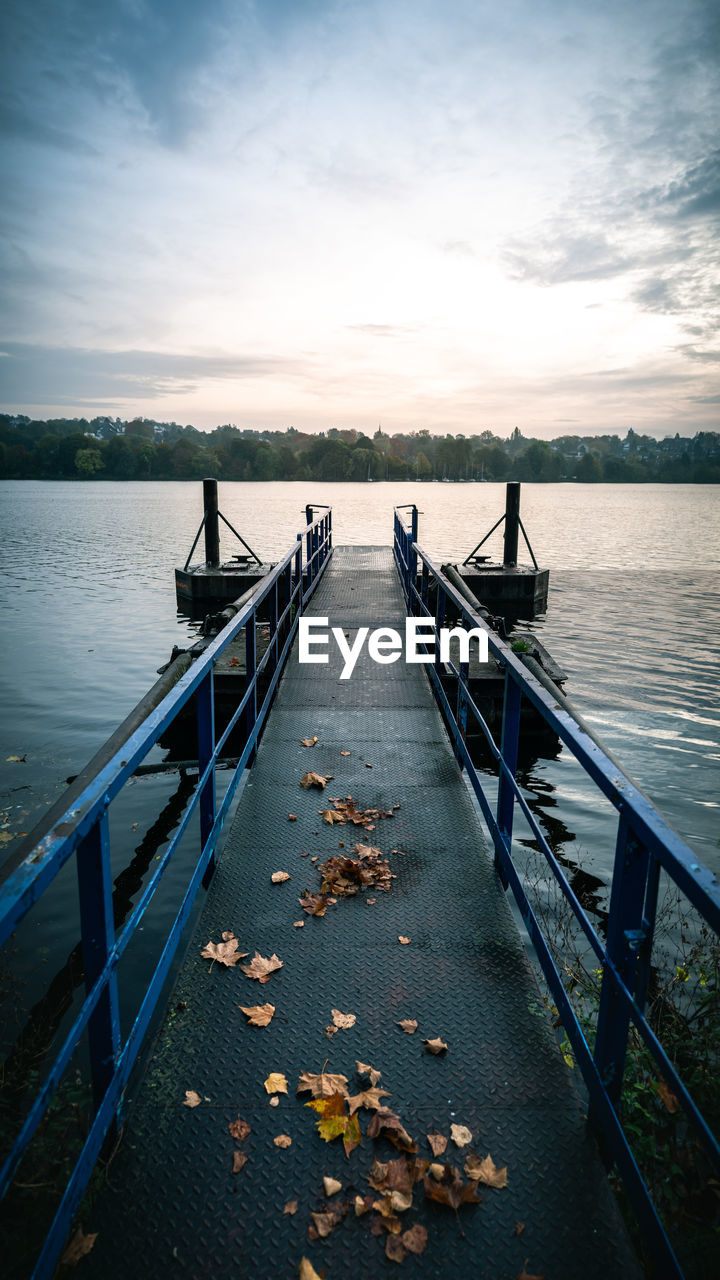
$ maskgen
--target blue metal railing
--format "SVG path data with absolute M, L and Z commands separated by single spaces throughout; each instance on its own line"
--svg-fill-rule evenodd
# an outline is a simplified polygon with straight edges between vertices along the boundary
M 74 803 L 0 888 L 0 946 L 74 854 L 76 858 L 86 998 L 38 1089 L 13 1146 L 0 1171 L 0 1195 L 4 1195 L 80 1041 L 87 1032 L 95 1110 L 85 1142 L 68 1181 L 33 1272 L 33 1280 L 51 1276 L 67 1232 L 99 1154 L 121 1104 L 123 1094 L 199 888 L 211 875 L 218 838 L 244 769 L 251 761 L 303 609 L 316 587 L 332 552 L 331 513 L 328 509 L 298 534 L 296 543 L 257 586 L 246 603 L 136 731 L 132 733 Z M 109 807 L 143 759 L 195 694 L 197 712 L 198 780 L 178 827 L 119 934 L 113 924 Z M 180 906 L 127 1038 L 121 1039 L 117 967 L 196 811 L 199 815 L 200 849 Z M 216 661 L 244 627 L 245 632 L 246 688 L 224 731 L 215 734 L 213 677 Z M 215 768 L 232 731 L 244 725 L 245 744 L 220 806 L 216 802 Z M 260 607 L 270 617 L 268 648 L 258 662 L 256 648 L 256 624 Z
M 513 892 L 588 1089 L 591 1121 L 606 1155 L 616 1165 L 660 1275 L 682 1279 L 683 1273 L 623 1128 L 621 1100 L 630 1026 L 634 1027 L 681 1106 L 700 1146 L 720 1175 L 720 1146 L 645 1017 L 660 876 L 662 869 L 716 933 L 720 931 L 720 884 L 633 783 L 540 684 L 506 643 L 496 635 L 418 545 L 418 508 L 396 508 L 394 516 L 394 555 L 410 614 L 426 617 L 435 625 L 427 647 L 434 645 L 434 656 L 425 667 L 453 738 L 456 755 L 479 802 L 493 840 L 496 867 L 503 881 Z M 590 778 L 619 812 L 607 935 L 603 941 L 585 913 L 516 782 L 521 704 L 525 697 L 572 752 Z M 590 1048 L 512 857 L 513 818 L 517 804 L 603 972 L 594 1048 Z M 469 663 L 444 664 L 458 682 L 455 706 L 451 706 L 442 683 L 437 635 L 450 611 L 466 629 L 479 627 L 487 632 L 489 649 L 506 673 L 501 742 L 497 745 L 468 687 Z M 494 812 L 466 746 L 467 714 L 474 716 L 499 770 L 497 797 Z M 402 513 L 410 510 L 410 526 Z

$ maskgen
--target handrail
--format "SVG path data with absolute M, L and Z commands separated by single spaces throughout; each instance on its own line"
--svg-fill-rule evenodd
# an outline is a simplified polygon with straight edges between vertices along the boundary
M 427 673 L 446 719 L 460 766 L 464 767 L 492 836 L 496 866 L 505 887 L 511 887 L 588 1089 L 590 1101 L 590 1121 L 609 1160 L 615 1163 L 661 1276 L 682 1278 L 682 1271 L 626 1136 L 620 1107 L 629 1034 L 632 1023 L 680 1103 L 700 1145 L 720 1175 L 720 1145 L 643 1014 L 649 981 L 661 868 L 669 876 L 711 927 L 720 932 L 720 884 L 594 737 L 589 737 L 463 596 L 418 544 L 417 508 L 412 509 L 409 529 L 398 507 L 394 514 L 394 555 L 409 613 L 429 619 L 435 627 L 427 642 Z M 607 937 L 601 938 L 583 909 L 516 782 L 521 702 L 525 697 L 572 752 L 590 778 L 619 812 Z M 513 817 L 517 804 L 603 971 L 595 1043 L 591 1050 L 512 857 Z M 452 707 L 442 684 L 437 636 L 450 609 L 464 627 L 486 630 L 489 649 L 506 674 L 501 741 L 497 744 L 470 692 L 468 662 L 444 664 L 457 681 L 456 704 Z M 473 715 L 499 768 L 497 798 L 494 811 L 466 746 L 468 713 Z M 435 598 L 430 608 L 431 587 Z
M 0 945 L 4 942 L 74 854 L 76 858 L 86 993 L 84 1002 L 39 1087 L 12 1148 L 0 1171 L 0 1197 L 4 1195 L 83 1035 L 87 1032 L 95 1112 L 86 1140 L 66 1186 L 32 1274 L 32 1280 L 47 1280 L 52 1274 L 69 1227 L 116 1114 L 200 885 L 207 883 L 213 871 L 218 840 L 231 803 L 246 767 L 250 765 L 301 616 L 333 552 L 330 508 L 298 533 L 296 543 L 258 584 L 237 613 L 137 729 L 125 739 L 48 832 L 0 886 Z M 178 827 L 119 934 L 113 926 L 109 807 L 150 750 L 194 695 L 197 699 L 198 779 Z M 117 969 L 122 955 L 134 935 L 196 811 L 199 815 L 200 850 L 178 911 L 130 1031 L 123 1042 L 120 1028 Z M 217 736 L 214 721 L 213 680 L 216 661 L 244 628 L 246 671 L 245 690 L 226 728 Z M 219 808 L 216 801 L 215 770 L 231 731 L 243 723 L 245 743 Z M 256 625 L 261 605 L 269 615 L 269 642 L 263 657 L 257 661 Z M 263 699 L 258 706 L 259 676 L 264 675 Z

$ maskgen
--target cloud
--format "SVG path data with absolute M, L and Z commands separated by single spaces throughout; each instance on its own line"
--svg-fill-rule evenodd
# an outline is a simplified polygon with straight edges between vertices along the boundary
M 297 371 L 293 362 L 272 357 L 247 357 L 222 353 L 207 354 L 146 351 L 142 350 L 110 351 L 54 347 L 8 342 L 1 344 L 0 384 L 3 403 L 23 404 L 113 402 L 126 399 L 151 400 L 171 394 L 185 397 L 196 391 L 199 385 L 215 381 L 273 378 Z

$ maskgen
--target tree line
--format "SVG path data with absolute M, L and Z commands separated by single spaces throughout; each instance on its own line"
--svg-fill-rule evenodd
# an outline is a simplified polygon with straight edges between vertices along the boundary
M 473 436 L 432 434 L 427 429 L 389 436 L 379 428 L 372 437 L 353 429 L 333 428 L 315 435 L 289 428 L 284 431 L 250 430 L 227 423 L 210 431 L 140 418 L 125 422 L 117 418 L 31 420 L 28 416 L 4 414 L 0 416 L 0 479 L 196 480 L 211 474 L 219 479 L 246 481 L 293 480 L 349 481 L 416 480 L 534 481 L 720 483 L 720 433 L 701 432 L 690 438 L 675 435 L 659 441 L 628 428 L 626 436 L 606 435 L 591 437 L 565 436 L 549 441 L 524 436 L 517 427 L 506 439 L 486 430 Z

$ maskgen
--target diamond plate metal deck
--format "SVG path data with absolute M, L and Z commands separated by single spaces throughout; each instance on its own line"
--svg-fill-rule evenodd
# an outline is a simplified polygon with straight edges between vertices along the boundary
M 417 1277 L 510 1280 L 522 1271 L 570 1280 L 640 1276 L 570 1078 L 550 1030 L 473 805 L 460 774 L 421 667 L 361 661 L 351 681 L 340 682 L 337 658 L 324 667 L 300 667 L 294 650 L 152 1058 L 135 1100 L 106 1185 L 83 1215 L 85 1229 L 99 1232 L 94 1249 L 80 1264 L 84 1276 L 115 1280 L 161 1277 L 266 1280 L 296 1276 L 303 1255 L 330 1280 L 372 1280 L 398 1271 L 366 1217 L 348 1216 L 326 1240 L 308 1241 L 309 1213 L 324 1206 L 323 1175 L 340 1179 L 346 1199 L 365 1192 L 373 1158 L 395 1158 L 394 1147 L 367 1139 L 347 1159 L 338 1140 L 326 1145 L 294 1089 L 301 1071 L 342 1071 L 356 1092 L 356 1059 L 379 1069 L 392 1106 L 428 1158 L 426 1134 L 459 1123 L 473 1130 L 472 1150 L 508 1168 L 507 1189 L 484 1189 L 483 1203 L 453 1211 L 425 1200 L 420 1187 L 402 1229 L 421 1221 L 430 1235 L 422 1258 L 408 1254 L 401 1270 Z M 355 625 L 403 624 L 404 608 L 389 549 L 338 547 L 312 602 L 312 614 Z M 301 890 L 320 887 L 315 864 L 361 838 L 387 854 L 397 878 L 390 893 L 367 893 L 344 900 L 296 930 Z M 264 986 L 200 958 L 201 947 L 231 928 L 245 951 L 279 955 L 284 965 Z M 324 824 L 318 812 L 331 796 L 350 794 L 364 807 L 401 807 L 372 830 Z M 240 1116 L 250 1124 L 245 1168 L 234 1177 L 229 1123 Z M 238 1006 L 269 1002 L 277 1008 L 268 1028 L 250 1028 Z M 284 1072 L 290 1091 L 272 1108 L 262 1083 L 270 1072 Z M 355 1026 L 326 1038 L 332 1008 L 357 1014 Z M 324 793 L 299 787 L 305 769 L 335 775 Z M 446 1055 L 431 1057 L 421 1040 L 439 1036 L 450 1045 Z M 411 1037 L 396 1025 L 401 1018 L 417 1019 L 420 1029 Z M 182 1105 L 188 1088 L 205 1100 L 193 1110 Z M 269 878 L 276 869 L 290 872 L 290 881 L 274 886 Z M 461 1168 L 466 1153 L 452 1148 L 445 1157 Z M 273 1145 L 279 1133 L 293 1138 L 287 1150 Z M 298 739 L 315 734 L 320 742 L 309 750 Z M 294 1216 L 282 1213 L 289 1200 L 298 1200 Z

